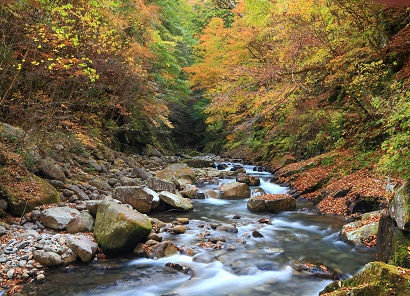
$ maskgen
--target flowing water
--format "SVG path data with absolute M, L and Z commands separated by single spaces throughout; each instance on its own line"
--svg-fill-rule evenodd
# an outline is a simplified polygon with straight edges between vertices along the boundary
M 186 217 L 190 219 L 187 232 L 182 235 L 163 233 L 164 240 L 169 239 L 181 246 L 190 247 L 201 254 L 192 257 L 181 255 L 158 259 L 138 259 L 133 257 L 119 258 L 66 268 L 47 271 L 47 280 L 44 284 L 27 286 L 27 291 L 40 295 L 181 295 L 208 296 L 231 295 L 316 295 L 331 281 L 296 272 L 289 265 L 294 260 L 307 259 L 335 269 L 343 279 L 355 273 L 366 263 L 373 260 L 373 251 L 357 250 L 339 240 L 338 234 L 344 222 L 341 218 L 318 215 L 312 209 L 312 205 L 308 202 L 299 201 L 295 211 L 278 214 L 260 214 L 252 213 L 247 210 L 247 200 L 224 200 L 207 198 L 202 200 L 193 200 L 194 210 L 188 213 L 169 212 L 152 214 L 165 222 L 170 222 L 177 217 Z M 256 173 L 247 165 L 247 172 L 262 178 L 261 188 L 268 193 L 285 193 L 288 189 L 268 182 L 272 176 L 268 173 Z M 198 244 L 213 236 L 223 237 L 226 241 L 220 248 L 203 249 Z M 193 275 L 186 275 L 164 266 L 168 261 L 189 267 L 193 270 Z M 213 223 L 232 228 L 236 224 L 237 233 L 211 228 Z M 261 217 L 271 220 L 270 224 L 257 222 Z M 264 237 L 254 237 L 251 233 L 257 229 Z M 217 185 L 208 185 L 201 190 L 214 189 Z M 232 182 L 232 179 L 224 179 L 220 182 Z

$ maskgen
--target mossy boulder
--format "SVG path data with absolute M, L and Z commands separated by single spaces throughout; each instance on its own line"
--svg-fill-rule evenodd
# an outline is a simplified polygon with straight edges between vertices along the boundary
M 55 188 L 47 182 L 18 165 L 13 161 L 5 166 L 0 168 L 0 197 L 6 200 L 8 204 L 8 209 L 11 214 L 18 216 L 20 216 L 25 213 L 31 212 L 35 207 L 47 204 L 60 203 L 60 198 L 59 194 Z
M 375 212 L 370 212 L 363 215 L 360 220 L 349 223 L 343 226 L 341 231 L 340 236 L 343 241 L 351 243 L 355 246 L 362 247 L 367 247 L 370 241 L 377 236 L 378 231 L 379 223 L 378 217 L 380 217 L 381 213 L 380 211 L 373 211 Z
M 150 234 L 152 227 L 150 220 L 147 216 L 131 209 L 126 206 L 110 201 L 104 201 L 99 206 L 97 212 L 95 223 L 94 235 L 99 245 L 106 254 L 111 255 L 120 255 L 132 252 L 138 243 L 142 243 L 146 241 L 147 236 Z
M 333 296 L 352 295 L 362 296 L 371 295 L 385 296 L 390 295 L 410 295 L 410 270 L 380 262 L 371 262 L 366 265 L 363 270 L 351 278 L 341 282 L 336 281 L 327 286 L 319 295 Z
M 398 227 L 396 223 L 387 213 L 381 216 L 379 223 L 379 228 L 377 236 L 376 253 L 376 260 L 396 265 L 407 268 L 410 268 L 410 255 L 409 251 L 410 243 L 410 233 L 402 230 Z
M 392 219 L 396 221 L 397 225 L 401 230 L 410 232 L 410 181 L 408 180 L 396 193 L 391 201 L 389 205 L 389 212 Z
M 260 184 L 260 180 L 258 177 L 246 174 L 241 173 L 239 174 L 238 174 L 236 178 L 236 182 L 244 183 L 248 185 L 249 186 L 259 186 Z

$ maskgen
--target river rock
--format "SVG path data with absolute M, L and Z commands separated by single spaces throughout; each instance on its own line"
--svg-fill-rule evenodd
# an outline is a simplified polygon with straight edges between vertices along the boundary
M 215 164 L 214 162 L 210 160 L 206 160 L 197 158 L 194 158 L 190 159 L 185 159 L 184 162 L 186 164 L 190 167 L 195 168 L 204 168 L 211 167 L 215 168 Z
M 249 198 L 250 196 L 250 189 L 248 185 L 244 183 L 234 182 L 230 183 L 227 183 L 223 184 L 218 188 L 220 191 L 220 198 L 223 199 L 240 199 Z
M 147 186 L 151 189 L 157 192 L 163 191 L 167 191 L 173 193 L 177 192 L 176 191 L 176 185 L 172 182 L 165 181 L 161 179 L 157 178 L 150 178 L 147 182 Z
M 92 232 L 94 228 L 94 219 L 89 212 L 82 212 L 78 215 L 67 224 L 66 228 L 67 232 L 74 234 L 80 232 Z
M 319 295 L 333 296 L 350 295 L 410 295 L 410 270 L 380 262 L 371 262 L 366 264 L 363 270 L 351 278 L 343 281 L 336 281 L 328 285 Z
M 147 257 L 152 258 L 157 258 L 168 257 L 173 255 L 178 254 L 179 250 L 177 246 L 174 242 L 170 241 L 165 241 L 157 244 L 151 247 L 146 253 Z
M 280 212 L 285 211 L 295 210 L 296 206 L 296 202 L 295 198 L 291 197 L 290 195 L 284 194 L 267 194 L 265 195 L 253 196 L 248 200 L 247 207 L 249 211 L 256 212 L 263 212 L 276 213 Z
M 246 174 L 241 173 L 239 174 L 238 174 L 236 178 L 236 182 L 244 183 L 248 185 L 249 186 L 259 186 L 260 184 L 260 179 L 257 177 Z
M 295 261 L 290 264 L 291 267 L 295 270 L 299 272 L 307 273 L 317 277 L 334 280 L 340 279 L 338 274 L 334 269 L 327 266 L 322 265 L 322 264 L 305 260 L 301 260 L 299 261 Z
M 184 189 L 180 192 L 182 196 L 190 199 L 194 199 L 198 197 L 197 196 L 199 189 L 194 185 L 188 184 L 184 186 Z
M 172 208 L 182 211 L 189 211 L 193 209 L 193 207 L 191 203 L 188 199 L 182 197 L 182 196 L 168 192 L 164 191 L 161 191 L 159 195 L 160 200 L 164 203 Z
M 378 220 L 371 223 L 367 223 L 366 220 L 371 217 L 380 216 L 381 212 L 377 210 L 376 212 L 372 212 L 362 215 L 361 219 L 357 221 L 349 223 L 343 226 L 340 233 L 340 237 L 343 241 L 348 242 L 356 246 L 362 247 L 366 247 L 366 242 L 368 242 L 377 236 L 379 224 Z
M 0 168 L 0 197 L 7 200 L 8 210 L 14 215 L 21 216 L 25 213 L 31 212 L 35 207 L 47 204 L 60 203 L 60 196 L 57 190 L 52 185 L 13 162 L 12 163 Z
M 86 201 L 85 202 L 86 208 L 93 217 L 95 218 L 97 213 L 98 207 L 102 201 L 103 200 L 88 200 Z
M 143 180 L 147 180 L 153 177 L 152 174 L 148 172 L 142 168 L 138 167 L 134 167 L 133 171 L 133 175 L 138 178 L 141 178 Z
M 185 226 L 181 225 L 175 225 L 172 229 L 175 234 L 181 234 L 185 233 L 187 229 L 186 228 Z
M 66 177 L 65 176 L 63 169 L 50 158 L 46 158 L 41 160 L 38 167 L 40 173 L 46 177 L 46 178 L 58 180 L 64 182 Z
M 410 233 L 406 231 L 402 231 L 397 225 L 396 223 L 388 214 L 384 213 L 381 217 L 379 223 L 379 229 L 377 234 L 376 253 L 376 260 L 382 262 L 389 263 L 408 268 L 410 268 L 410 259 L 408 247 L 410 246 Z
M 195 181 L 195 174 L 192 169 L 185 164 L 181 163 L 177 163 L 170 165 L 156 174 L 156 178 L 158 178 L 166 181 L 175 183 L 178 187 L 184 186 L 188 184 L 193 184 Z
M 389 205 L 389 212 L 392 219 L 396 221 L 397 225 L 401 230 L 410 232 L 410 180 L 407 180 L 405 183 L 395 194 Z
M 42 250 L 38 250 L 33 252 L 33 259 L 35 260 L 41 264 L 50 267 L 55 267 L 61 265 L 63 262 L 61 256 L 56 253 L 52 252 L 47 252 Z
M 150 234 L 152 227 L 151 223 L 147 216 L 130 209 L 123 205 L 117 204 L 111 201 L 104 201 L 99 205 L 96 217 L 94 234 L 97 241 L 104 252 L 110 255 L 117 255 L 130 252 L 140 243 L 145 242 L 148 235 Z
M 95 255 L 98 248 L 98 245 L 85 236 L 81 235 L 79 236 L 70 236 L 67 241 L 67 244 L 70 249 L 80 258 L 82 262 L 88 262 L 92 260 Z
M 40 220 L 42 224 L 49 228 L 60 230 L 66 228 L 70 221 L 80 214 L 81 213 L 77 210 L 72 208 L 66 207 L 55 207 L 43 211 L 40 216 Z
M 148 213 L 154 208 L 158 205 L 159 197 L 157 193 L 151 189 L 146 187 L 136 186 L 119 186 L 114 189 L 113 194 L 113 198 L 117 199 L 124 203 L 131 205 L 135 209 L 141 213 Z

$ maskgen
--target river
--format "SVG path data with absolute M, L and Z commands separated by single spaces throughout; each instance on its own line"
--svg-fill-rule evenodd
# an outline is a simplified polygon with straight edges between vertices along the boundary
M 247 211 L 247 200 L 224 200 L 207 198 L 202 200 L 193 200 L 194 210 L 188 213 L 173 212 L 157 213 L 150 215 L 169 223 L 177 217 L 186 217 L 190 219 L 187 232 L 182 235 L 162 232 L 164 240 L 168 239 L 176 242 L 178 246 L 190 247 L 200 253 L 195 256 L 177 255 L 172 257 L 157 259 L 136 258 L 132 256 L 95 261 L 87 265 L 80 265 L 48 270 L 46 283 L 36 285 L 28 285 L 25 289 L 26 293 L 37 295 L 117 295 L 124 296 L 139 295 L 143 296 L 154 295 L 206 296 L 239 295 L 316 295 L 331 281 L 296 272 L 290 266 L 291 261 L 305 259 L 320 263 L 336 270 L 343 279 L 355 274 L 368 262 L 373 260 L 374 252 L 370 250 L 357 250 L 339 240 L 338 233 L 345 222 L 341 217 L 319 215 L 313 211 L 313 205 L 306 201 L 298 201 L 296 211 L 273 214 L 258 214 Z M 260 177 L 262 182 L 260 187 L 268 193 L 285 193 L 288 189 L 269 182 L 273 176 L 266 172 L 258 173 L 253 171 L 251 166 L 245 166 L 247 172 Z M 199 246 L 200 242 L 215 236 L 221 237 L 226 241 L 217 248 L 203 248 Z M 168 261 L 189 267 L 193 270 L 193 275 L 186 275 L 164 266 Z M 236 225 L 237 233 L 214 229 L 216 225 Z M 264 237 L 256 237 L 251 234 L 255 229 Z M 214 189 L 217 185 L 207 185 L 201 190 Z M 257 222 L 262 218 L 270 219 L 270 223 Z M 232 182 L 234 179 L 222 179 L 221 182 Z

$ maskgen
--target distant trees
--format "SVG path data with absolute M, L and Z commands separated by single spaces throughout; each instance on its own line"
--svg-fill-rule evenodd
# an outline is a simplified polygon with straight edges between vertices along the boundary
M 196 64 L 185 69 L 191 74 L 192 87 L 204 89 L 211 102 L 207 108 L 209 129 L 213 130 L 218 127 L 227 144 L 219 149 L 228 149 L 243 156 L 252 155 L 262 158 L 269 158 L 285 153 L 291 153 L 300 158 L 310 157 L 336 147 L 353 146 L 361 150 L 376 149 L 390 136 L 385 120 L 397 103 L 397 96 L 392 93 L 391 86 L 397 84 L 398 63 L 403 60 L 403 54 L 386 53 L 392 35 L 405 26 L 409 18 L 409 11 L 404 8 L 386 8 L 363 0 L 345 1 L 306 0 L 274 1 L 259 0 L 255 1 L 238 1 L 232 11 L 237 13 L 232 23 L 227 27 L 220 18 L 213 18 L 203 30 L 196 53 L 200 57 Z M 409 86 L 407 82 L 400 85 L 401 92 Z M 216 147 L 210 143 L 209 147 Z

